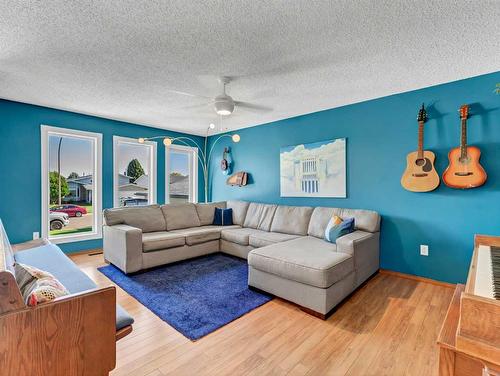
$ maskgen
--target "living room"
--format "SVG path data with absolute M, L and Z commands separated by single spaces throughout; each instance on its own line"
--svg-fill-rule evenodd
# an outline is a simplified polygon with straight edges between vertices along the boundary
M 500 375 L 500 130 L 499 3 L 495 1 L 421 1 L 377 2 L 218 2 L 20 2 L 3 3 L 0 19 L 0 156 L 6 180 L 0 189 L 0 365 L 2 375 L 492 375 Z

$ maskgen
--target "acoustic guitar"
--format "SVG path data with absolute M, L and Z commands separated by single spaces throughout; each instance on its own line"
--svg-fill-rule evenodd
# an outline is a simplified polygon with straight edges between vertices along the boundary
M 469 105 L 462 105 L 459 110 L 461 122 L 461 142 L 460 147 L 455 148 L 450 151 L 448 156 L 449 160 L 449 165 L 443 175 L 443 180 L 446 185 L 453 188 L 464 189 L 468 189 L 478 187 L 484 184 L 487 179 L 487 175 L 480 163 L 481 152 L 479 148 L 467 145 L 467 120 L 469 113 Z
M 427 120 L 427 116 L 424 105 L 423 103 L 417 117 L 418 125 L 418 150 L 407 155 L 407 167 L 401 179 L 402 186 L 407 190 L 414 192 L 427 192 L 436 189 L 440 183 L 440 179 L 435 169 L 434 163 L 435 161 L 435 154 L 431 151 L 423 150 L 424 140 L 424 125 Z

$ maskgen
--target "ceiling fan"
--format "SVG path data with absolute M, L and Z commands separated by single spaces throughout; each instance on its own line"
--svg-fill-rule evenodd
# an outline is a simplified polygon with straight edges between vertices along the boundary
M 223 76 L 218 79 L 222 86 L 222 93 L 213 98 L 208 97 L 189 93 L 175 90 L 167 90 L 169 91 L 178 94 L 194 97 L 208 99 L 209 102 L 201 104 L 195 106 L 191 106 L 188 108 L 199 107 L 204 107 L 210 104 L 213 104 L 216 113 L 221 116 L 227 116 L 231 115 L 236 107 L 251 110 L 269 112 L 267 111 L 272 111 L 272 108 L 256 104 L 240 101 L 236 101 L 230 96 L 226 92 L 226 87 L 231 81 L 231 77 Z

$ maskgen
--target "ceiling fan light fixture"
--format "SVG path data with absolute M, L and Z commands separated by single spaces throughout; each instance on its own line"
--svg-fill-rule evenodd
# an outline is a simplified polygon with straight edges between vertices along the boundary
M 235 106 L 233 99 L 229 96 L 225 95 L 220 95 L 215 98 L 214 105 L 215 110 L 218 115 L 225 116 L 231 115 L 234 110 L 234 106 Z

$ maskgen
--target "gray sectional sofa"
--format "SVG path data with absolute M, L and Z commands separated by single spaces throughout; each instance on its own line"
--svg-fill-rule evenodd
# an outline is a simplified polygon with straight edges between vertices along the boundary
M 105 259 L 128 274 L 149 268 L 216 252 L 222 252 L 248 260 L 249 270 L 248 283 L 250 287 L 264 291 L 293 302 L 321 317 L 325 317 L 340 302 L 379 269 L 379 242 L 380 216 L 376 212 L 365 210 L 318 207 L 307 207 L 287 206 L 240 201 L 229 201 L 207 204 L 153 205 L 141 207 L 108 209 L 104 212 L 105 221 L 103 246 Z M 342 218 L 355 217 L 355 231 L 338 239 L 335 245 L 324 240 L 324 232 L 331 215 L 338 215 Z M 212 224 L 216 207 L 233 209 L 233 226 L 216 226 Z

